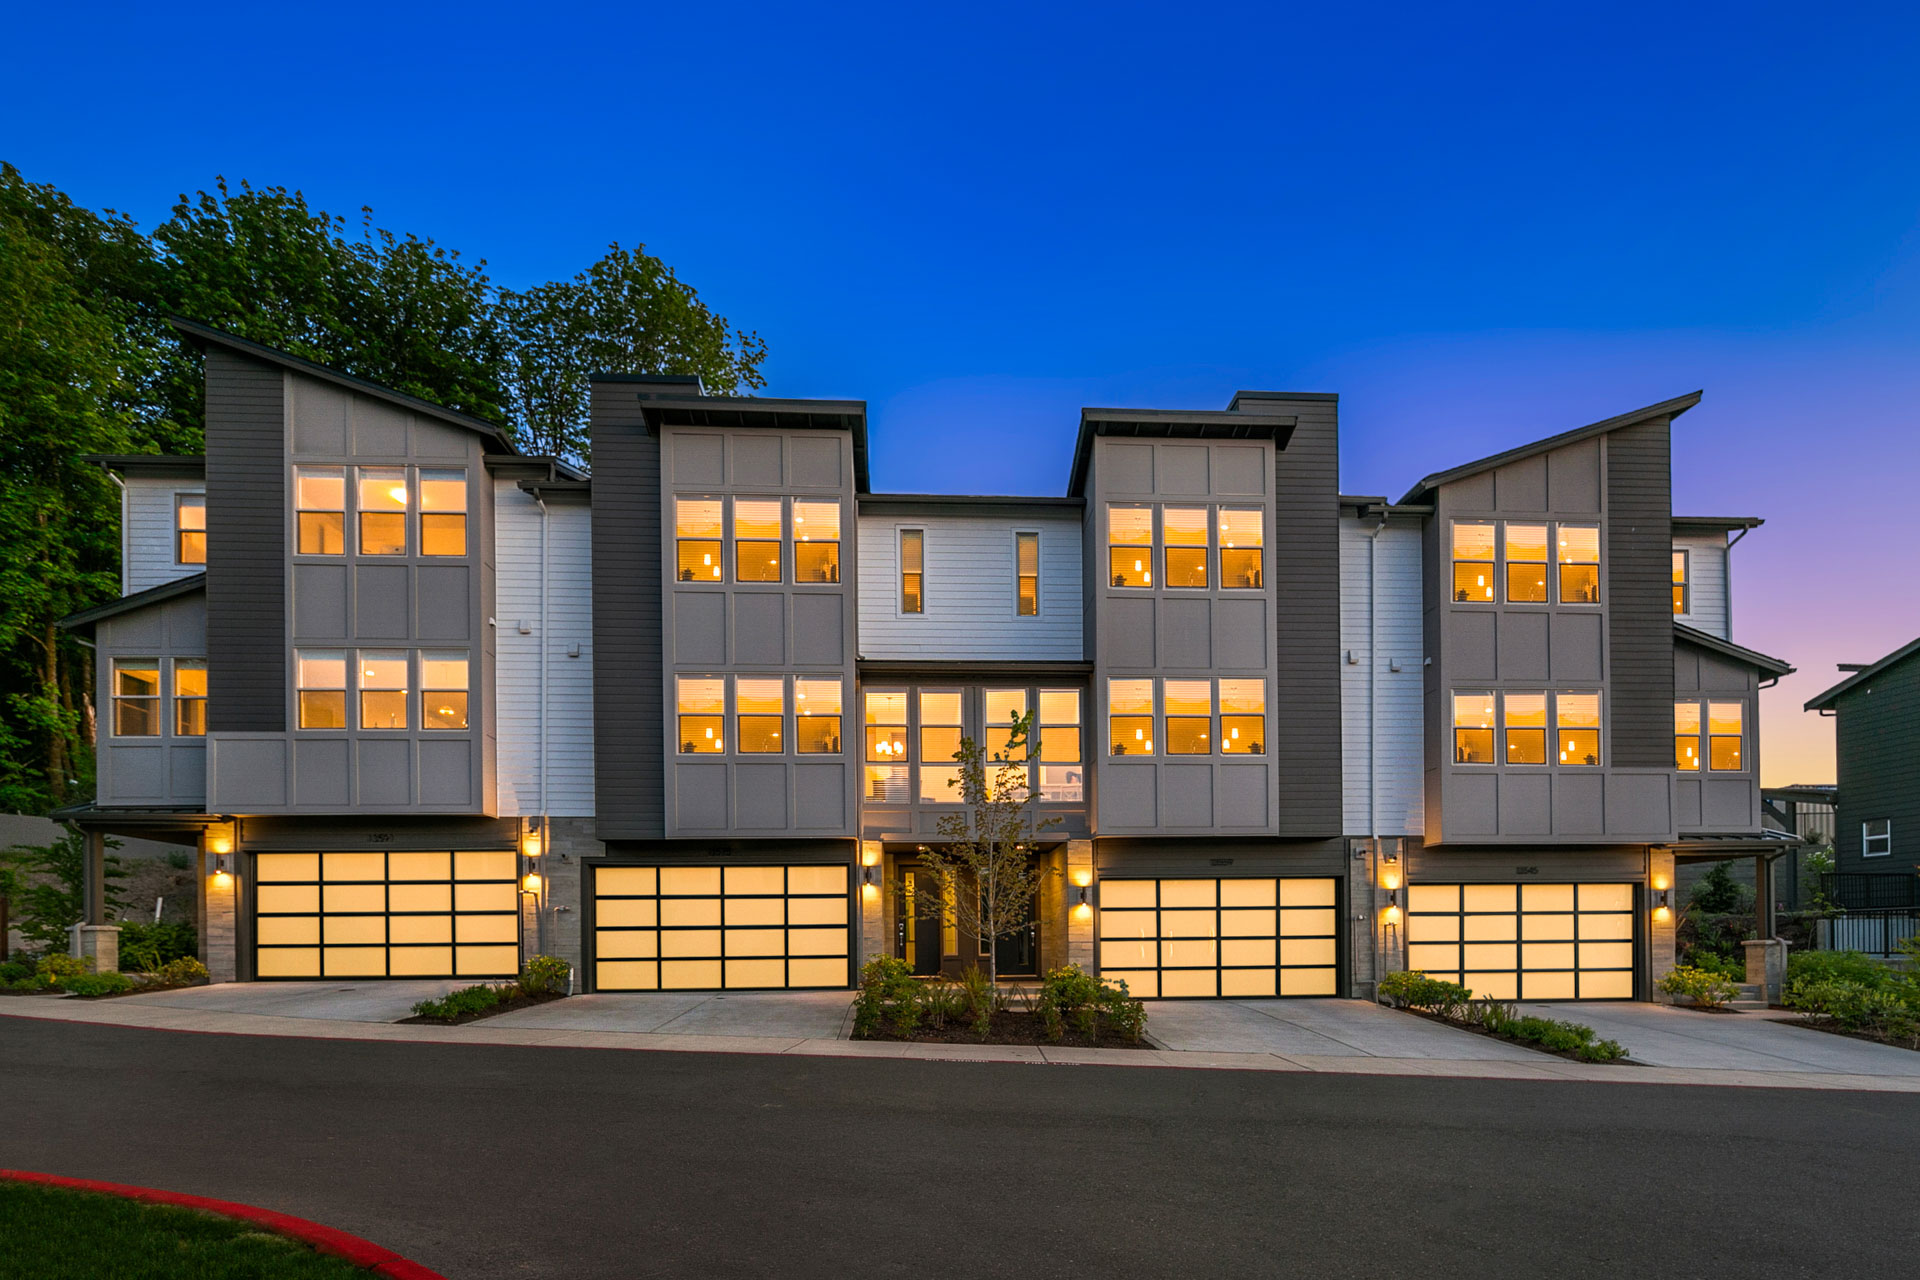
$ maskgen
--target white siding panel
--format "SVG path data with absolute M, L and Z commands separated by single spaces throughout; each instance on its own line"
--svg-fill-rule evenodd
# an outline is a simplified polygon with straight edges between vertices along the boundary
M 1375 522 L 1343 517 L 1340 528 L 1344 826 L 1349 835 L 1415 836 L 1424 832 L 1422 702 L 1423 672 L 1421 544 L 1419 528 L 1396 523 L 1379 532 L 1371 583 L 1368 542 Z M 1369 588 L 1374 594 L 1372 616 L 1378 628 L 1377 646 L 1370 632 Z M 1371 788 L 1376 786 L 1377 814 L 1368 812 Z M 1370 703 L 1369 672 L 1373 675 L 1377 708 Z M 1369 733 L 1376 735 L 1370 761 Z
M 175 562 L 174 519 L 176 494 L 204 492 L 205 485 L 199 481 L 127 478 L 123 500 L 123 594 L 130 594 L 204 571 L 203 565 L 180 565 Z
M 1082 661 L 1081 530 L 1080 519 L 940 516 L 923 518 L 861 517 L 859 527 L 859 654 L 866 659 L 890 659 Z M 917 616 L 899 613 L 898 529 L 925 529 L 925 612 Z M 1013 534 L 1018 530 L 1040 533 L 1040 615 L 1022 618 L 1016 614 Z
M 543 645 L 547 662 L 547 748 L 546 813 L 581 818 L 594 814 L 590 511 L 583 503 L 549 503 L 547 559 L 547 634 L 541 630 L 541 512 L 535 500 L 509 480 L 495 481 L 497 646 L 496 667 L 497 794 L 500 815 L 533 815 L 541 812 L 540 756 L 541 658 Z
M 1678 616 L 1677 621 L 1725 639 L 1730 637 L 1728 606 L 1728 550 L 1724 534 L 1676 537 L 1673 544 L 1675 550 L 1683 550 L 1689 553 L 1689 612 Z

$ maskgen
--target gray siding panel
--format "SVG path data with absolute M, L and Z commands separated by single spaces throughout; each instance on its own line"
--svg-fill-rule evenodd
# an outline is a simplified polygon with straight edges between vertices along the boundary
M 1612 763 L 1619 767 L 1672 767 L 1673 641 L 1670 583 L 1673 542 L 1671 526 L 1670 438 L 1668 420 L 1659 419 L 1614 431 L 1607 438 L 1606 590 L 1610 670 Z
M 287 729 L 288 675 L 286 616 L 285 376 L 281 370 L 219 349 L 210 349 L 205 356 L 205 419 L 208 508 L 207 639 L 210 732 L 283 732 Z
M 1272 557 L 1276 654 L 1274 766 L 1279 788 L 1277 835 L 1332 837 L 1342 832 L 1342 771 L 1337 403 L 1327 400 L 1262 401 L 1262 410 L 1298 415 L 1291 442 L 1275 458 L 1275 546 Z
M 1839 870 L 1853 872 L 1902 873 L 1920 867 L 1920 659 L 1911 657 L 1887 668 L 1837 699 L 1836 754 L 1839 805 L 1836 850 Z M 1861 823 L 1884 818 L 1891 820 L 1891 855 L 1863 857 Z
M 592 616 L 595 713 L 593 719 L 596 832 L 603 840 L 664 838 L 663 671 L 660 441 L 646 429 L 640 401 L 632 384 L 594 384 L 590 411 L 594 458 L 592 498 Z

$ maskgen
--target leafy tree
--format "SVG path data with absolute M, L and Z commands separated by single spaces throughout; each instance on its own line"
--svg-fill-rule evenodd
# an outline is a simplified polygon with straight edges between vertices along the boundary
M 1717 862 L 1693 886 L 1690 893 L 1690 904 L 1701 912 L 1709 914 L 1726 914 L 1740 911 L 1748 905 L 1746 901 L 1747 890 L 1732 878 L 1728 862 Z
M 1035 900 L 1049 872 L 1040 859 L 1039 832 L 1059 822 L 1055 817 L 1036 823 L 1029 774 L 1034 713 L 1030 711 L 1014 720 L 1003 748 L 989 753 L 972 737 L 963 737 L 954 758 L 960 764 L 954 785 L 961 793 L 962 809 L 942 815 L 936 827 L 944 843 L 920 847 L 919 858 L 929 883 L 915 886 L 916 905 L 929 915 L 949 911 L 960 929 L 980 938 L 987 949 L 989 986 L 997 987 L 997 941 L 1021 933 L 1032 921 Z
M 15 846 L 0 854 L 0 864 L 12 872 L 16 887 L 12 897 L 15 925 L 24 937 L 54 951 L 66 947 L 69 928 L 85 919 L 84 896 L 85 839 L 79 832 L 70 832 L 47 846 Z M 117 884 L 124 876 L 120 859 L 109 854 L 105 860 L 105 891 L 108 918 L 126 906 L 117 889 Z M 108 849 L 119 847 L 119 841 L 107 840 Z

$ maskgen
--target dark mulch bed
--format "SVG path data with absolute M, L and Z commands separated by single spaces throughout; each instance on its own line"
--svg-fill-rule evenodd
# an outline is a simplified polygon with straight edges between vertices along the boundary
M 1597 1062 L 1581 1058 L 1575 1052 L 1555 1050 L 1534 1042 L 1511 1037 L 1495 1035 L 1482 1027 L 1460 1023 L 1419 1010 L 1409 1009 L 1400 1010 L 1439 1024 L 1544 1054 L 1587 1065 L 1638 1065 L 1629 1056 Z
M 910 1036 L 902 1037 L 886 1031 L 866 1038 L 871 1040 L 925 1043 L 1005 1045 L 1149 1050 L 1154 1047 L 1144 1041 L 1129 1042 L 1110 1034 L 1104 1034 L 1096 1041 L 1081 1034 L 1068 1025 L 1058 1040 L 1050 1039 L 1038 1014 L 1022 1011 L 1002 1011 L 993 1016 L 989 1035 L 983 1041 L 968 1021 L 954 1021 L 939 1029 L 923 1026 Z
M 1684 1004 L 1676 1002 L 1670 1007 L 1701 1013 L 1721 1015 L 1740 1015 L 1747 1011 L 1721 1006 L 1704 1006 L 1696 1004 Z
M 566 998 L 565 993 L 549 993 L 533 996 L 517 990 L 514 995 L 505 999 L 481 1012 L 464 1014 L 451 1021 L 423 1016 L 412 1016 L 398 1020 L 399 1025 L 418 1024 L 442 1026 L 456 1026 Z
M 1808 1018 L 1800 1018 L 1783 1023 L 1787 1025 L 1912 1051 L 1920 1051 L 1920 1043 L 1888 1038 L 1868 1032 L 1850 1030 Z

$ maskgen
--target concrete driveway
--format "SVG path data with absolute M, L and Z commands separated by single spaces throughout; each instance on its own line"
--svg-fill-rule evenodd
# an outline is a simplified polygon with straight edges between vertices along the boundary
M 1148 1001 L 1148 1037 L 1173 1051 L 1269 1053 L 1291 1056 L 1537 1062 L 1540 1057 L 1536 1052 L 1365 1001 L 1344 999 Z
M 325 1020 L 388 1023 L 410 1016 L 414 1004 L 472 984 L 472 979 L 426 979 L 422 980 L 352 980 L 227 983 L 121 997 L 126 1003 L 212 1013 L 232 1013 Z
M 850 1033 L 852 994 L 845 991 L 799 992 L 675 992 L 586 994 L 498 1016 L 487 1023 L 490 1028 L 625 1032 L 669 1035 L 775 1037 L 806 1039 L 846 1039 Z
M 1920 1053 L 1795 1026 L 1786 1018 L 1760 1013 L 1711 1014 L 1657 1004 L 1529 1002 L 1518 1006 L 1523 1012 L 1590 1025 L 1602 1037 L 1620 1041 L 1634 1061 L 1654 1066 L 1751 1071 L 1828 1072 L 1855 1075 L 1920 1077 Z

